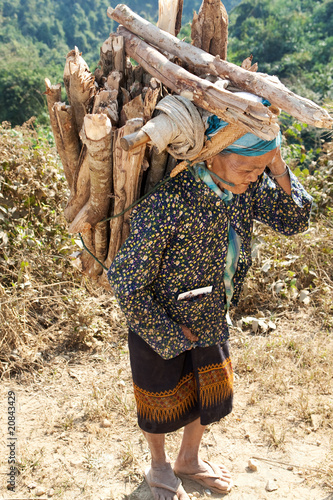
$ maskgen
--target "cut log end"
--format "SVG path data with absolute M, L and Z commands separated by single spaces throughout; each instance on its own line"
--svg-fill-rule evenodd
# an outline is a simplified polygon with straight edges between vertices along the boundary
M 86 115 L 84 118 L 84 124 L 86 137 L 90 140 L 94 141 L 98 141 L 104 138 L 106 135 L 111 134 L 112 127 L 111 122 L 107 115 L 100 113 L 102 114 Z
M 122 148 L 126 151 L 131 151 L 140 146 L 149 142 L 150 138 L 144 131 L 140 130 L 139 131 L 128 135 L 121 138 L 120 140 L 120 144 Z

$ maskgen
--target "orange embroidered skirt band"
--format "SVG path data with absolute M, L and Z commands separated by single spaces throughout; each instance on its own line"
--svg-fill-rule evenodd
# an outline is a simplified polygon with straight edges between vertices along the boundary
M 165 433 L 172 432 L 186 425 L 199 418 L 202 425 L 207 425 L 221 419 L 231 412 L 233 395 L 233 374 L 229 351 L 228 342 L 208 347 L 199 347 L 184 352 L 174 358 L 165 360 L 160 356 L 140 337 L 130 330 L 129 335 L 129 350 L 139 427 L 143 430 L 150 433 Z

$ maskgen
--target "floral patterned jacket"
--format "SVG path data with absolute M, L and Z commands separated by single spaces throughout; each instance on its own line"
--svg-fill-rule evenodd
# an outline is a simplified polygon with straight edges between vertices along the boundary
M 294 175 L 290 172 L 292 195 L 288 195 L 265 173 L 241 195 L 235 195 L 228 206 L 204 183 L 187 170 L 174 178 L 137 206 L 132 215 L 130 235 L 118 253 L 108 272 L 109 281 L 131 329 L 140 336 L 164 359 L 169 359 L 194 346 L 185 336 L 180 325 L 185 324 L 200 338 L 196 344 L 203 347 L 225 342 L 229 336 L 226 318 L 223 274 L 228 246 L 228 220 L 242 240 L 239 260 L 234 279 L 233 305 L 237 304 L 244 280 L 251 263 L 251 234 L 254 219 L 263 222 L 284 235 L 290 235 L 307 230 L 312 200 Z M 196 300 L 190 301 L 177 300 L 178 295 L 184 292 L 212 285 L 212 292 Z

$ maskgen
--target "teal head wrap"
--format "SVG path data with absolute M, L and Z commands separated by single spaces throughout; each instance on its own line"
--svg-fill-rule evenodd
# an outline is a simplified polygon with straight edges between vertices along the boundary
M 244 156 L 260 156 L 280 146 L 281 142 L 281 133 L 279 133 L 277 137 L 269 141 L 264 140 L 251 133 L 247 133 L 222 151 L 228 153 L 233 153 Z M 229 124 L 215 115 L 210 115 L 207 121 L 208 128 L 206 130 L 206 136 L 208 140 L 220 130 L 227 126 Z M 270 105 L 269 101 L 263 99 L 254 95 L 246 93 L 246 97 L 261 102 L 265 105 Z

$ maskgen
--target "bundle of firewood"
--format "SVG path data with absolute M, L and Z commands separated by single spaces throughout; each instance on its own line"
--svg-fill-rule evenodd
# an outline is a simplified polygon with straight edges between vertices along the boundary
M 157 112 L 161 99 L 173 95 L 195 106 L 202 117 L 213 113 L 230 124 L 209 141 L 196 144 L 196 153 L 191 156 L 191 148 L 185 157 L 193 162 L 209 158 L 246 133 L 251 132 L 265 139 L 275 138 L 279 129 L 277 117 L 281 108 L 303 122 L 322 128 L 331 128 L 333 121 L 326 111 L 314 103 L 291 92 L 277 78 L 258 73 L 256 64 L 252 65 L 252 57 L 247 58 L 240 67 L 227 62 L 228 19 L 226 11 L 220 0 L 204 0 L 198 14 L 194 14 L 192 25 L 192 44 L 180 41 L 176 36 L 181 28 L 182 1 L 159 0 L 159 25 L 154 26 L 123 5 L 108 9 L 107 15 L 122 25 L 101 45 L 99 66 L 93 75 L 76 47 L 67 55 L 64 73 L 64 83 L 69 104 L 61 103 L 61 84 L 53 85 L 46 79 L 46 93 L 52 129 L 70 192 L 68 202 L 64 212 L 71 233 L 82 233 L 85 248 L 75 262 L 83 272 L 107 287 L 106 274 L 93 255 L 108 268 L 120 247 L 128 236 L 130 211 L 110 220 L 105 220 L 121 213 L 144 193 L 148 192 L 174 168 L 179 157 L 168 147 L 180 132 L 172 122 L 172 116 Z M 249 99 L 244 91 L 266 98 L 271 103 L 269 107 Z M 162 145 L 153 142 L 156 135 L 163 138 Z M 130 57 L 139 64 L 132 64 Z

